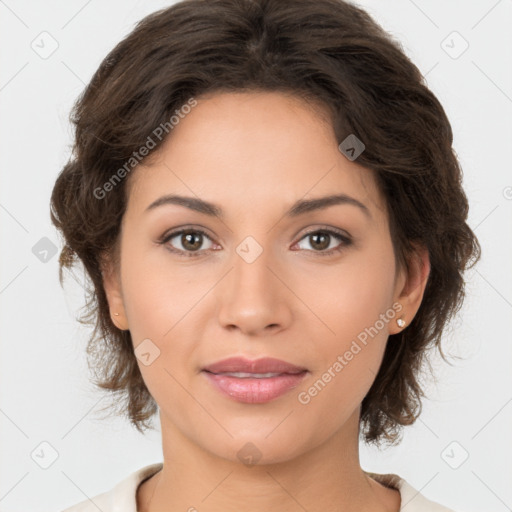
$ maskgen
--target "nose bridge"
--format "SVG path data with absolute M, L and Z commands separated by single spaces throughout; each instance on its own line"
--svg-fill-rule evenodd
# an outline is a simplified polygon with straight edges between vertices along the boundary
M 241 292 L 243 296 L 248 297 L 252 296 L 252 300 L 269 300 L 273 294 L 274 283 L 275 277 L 269 268 L 277 266 L 272 254 L 272 248 L 261 243 L 252 236 L 248 235 L 235 248 L 235 254 L 232 260 L 234 266 L 232 278 L 233 293 L 237 294 Z
M 236 290 L 245 289 L 244 296 L 253 295 L 257 296 L 268 293 L 272 287 L 271 281 L 273 276 L 269 269 L 272 267 L 272 253 L 271 249 L 262 247 L 253 237 L 247 237 L 235 248 L 236 255 L 233 259 L 233 279 Z
M 251 236 L 247 236 L 236 246 L 231 262 L 231 270 L 219 290 L 219 321 L 225 326 L 234 325 L 246 332 L 256 332 L 269 326 L 279 325 L 283 327 L 290 318 L 285 288 L 275 274 L 280 265 L 273 256 L 274 252 L 270 247 L 266 247 Z

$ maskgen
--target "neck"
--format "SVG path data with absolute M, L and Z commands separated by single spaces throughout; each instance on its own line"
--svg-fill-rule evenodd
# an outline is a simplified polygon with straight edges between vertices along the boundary
M 358 414 L 345 423 L 344 428 L 321 445 L 290 460 L 266 464 L 245 465 L 235 457 L 231 460 L 219 457 L 204 450 L 185 436 L 161 416 L 164 462 L 162 470 L 141 485 L 137 494 L 138 512 L 185 511 L 223 512 L 245 510 L 249 511 L 282 512 L 305 510 L 331 510 L 334 502 L 337 510 L 362 510 L 374 512 L 398 512 L 400 507 L 400 496 L 398 491 L 385 487 L 369 477 L 360 467 L 358 446 L 359 418 Z

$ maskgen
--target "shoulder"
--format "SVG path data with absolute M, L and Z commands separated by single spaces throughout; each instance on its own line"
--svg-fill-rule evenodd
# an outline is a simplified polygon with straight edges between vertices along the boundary
M 121 481 L 113 488 L 92 498 L 84 500 L 60 512 L 98 512 L 99 509 L 103 512 L 137 512 L 136 503 L 136 495 L 138 486 L 145 480 L 157 472 L 162 468 L 162 463 L 156 463 L 137 470 Z
M 364 472 L 369 476 L 383 485 L 397 489 L 400 493 L 401 500 L 400 511 L 409 512 L 457 512 L 434 501 L 428 499 L 405 480 L 396 474 L 379 474 L 368 472 Z
M 96 512 L 100 510 L 104 512 L 137 512 L 136 505 L 136 494 L 138 486 L 145 480 L 157 472 L 162 468 L 162 463 L 156 463 L 142 468 L 132 473 L 113 488 L 90 499 L 84 500 L 62 511 L 63 512 Z M 366 472 L 366 474 L 383 485 L 397 489 L 400 493 L 401 501 L 400 511 L 409 512 L 457 512 L 428 499 L 402 478 L 395 474 L 379 474 Z

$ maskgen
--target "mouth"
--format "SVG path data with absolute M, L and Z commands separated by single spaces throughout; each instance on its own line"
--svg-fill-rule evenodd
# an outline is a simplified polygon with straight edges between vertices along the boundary
M 292 373 L 271 373 L 273 372 L 265 373 L 261 373 L 239 372 L 217 372 L 219 373 L 211 372 L 207 372 L 216 375 L 221 375 L 238 378 L 244 379 L 251 378 L 262 379 L 281 376 L 282 375 L 294 375 L 302 372 Z
M 202 369 L 211 373 L 218 374 L 224 373 L 225 374 L 243 374 L 262 375 L 264 379 L 269 374 L 296 374 L 306 370 L 306 368 L 278 359 L 266 357 L 255 360 L 251 360 L 244 357 L 232 357 L 210 364 Z
M 278 398 L 297 386 L 309 372 L 307 369 L 281 360 L 270 358 L 265 358 L 253 361 L 238 357 L 223 360 L 203 368 L 202 372 L 215 389 L 234 401 L 250 404 L 262 404 Z

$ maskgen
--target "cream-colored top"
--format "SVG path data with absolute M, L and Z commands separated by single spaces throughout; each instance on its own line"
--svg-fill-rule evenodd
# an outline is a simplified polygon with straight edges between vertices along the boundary
M 136 503 L 136 495 L 138 486 L 145 480 L 149 478 L 162 468 L 162 463 L 156 463 L 139 469 L 117 484 L 114 488 L 95 497 L 81 502 L 62 511 L 67 512 L 104 512 L 137 512 Z M 370 477 L 388 487 L 396 488 L 400 493 L 401 499 L 400 511 L 409 512 L 455 512 L 426 498 L 404 480 L 395 474 L 378 474 L 367 472 Z

